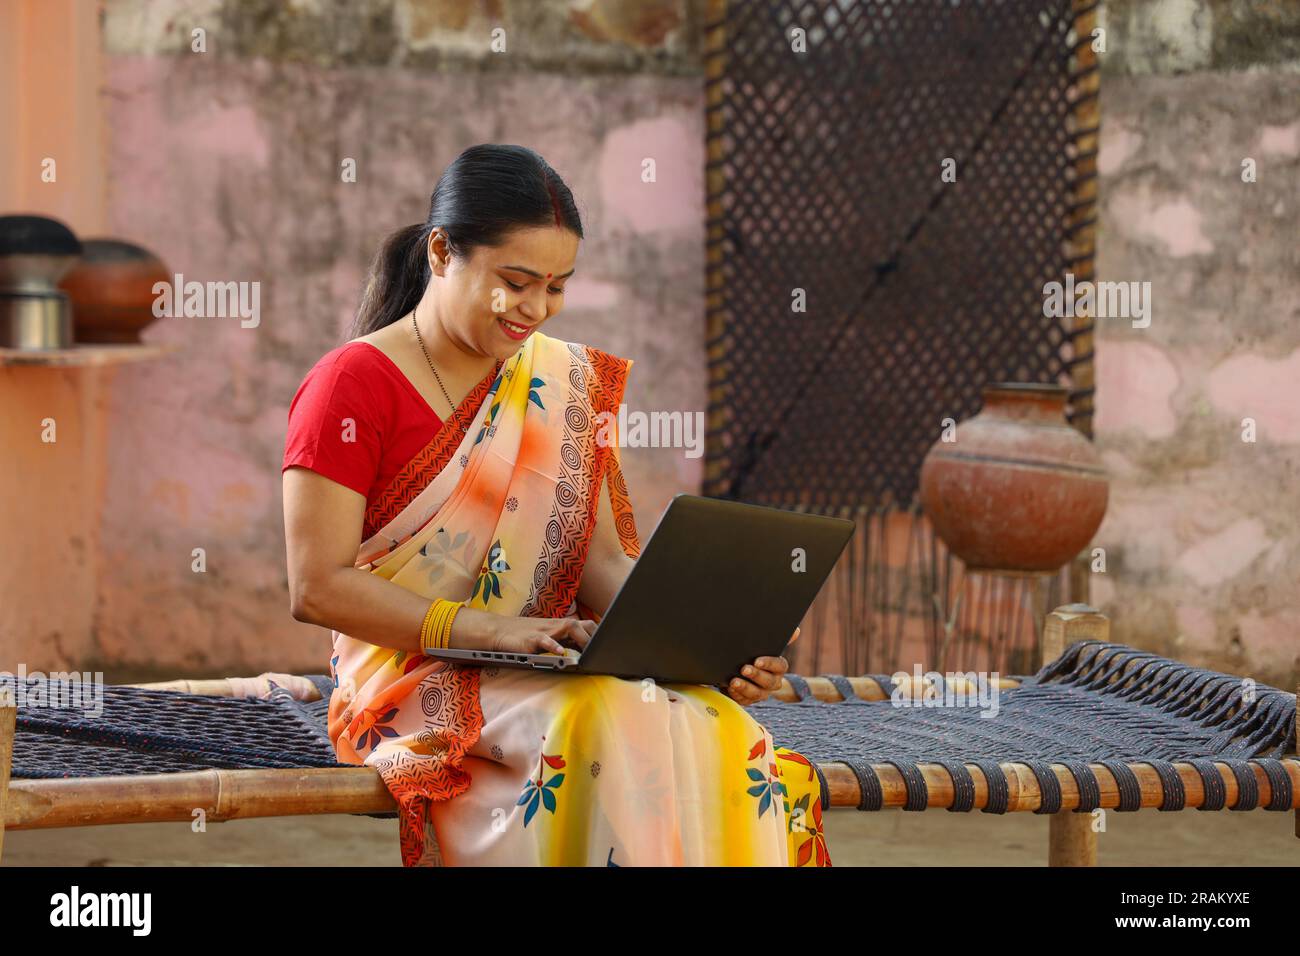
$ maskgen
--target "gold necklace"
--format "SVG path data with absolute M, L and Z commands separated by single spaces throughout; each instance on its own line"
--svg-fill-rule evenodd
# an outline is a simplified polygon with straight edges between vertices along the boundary
M 454 411 L 456 408 L 456 404 L 451 399 L 435 367 L 423 342 L 416 318 L 416 314 L 414 309 L 411 314 L 417 340 L 433 374 L 443 392 L 449 407 Z

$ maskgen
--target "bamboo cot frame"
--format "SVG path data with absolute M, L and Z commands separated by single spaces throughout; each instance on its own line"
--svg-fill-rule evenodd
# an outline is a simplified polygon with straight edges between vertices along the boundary
M 17 709 L 9 702 L 0 707 L 0 854 L 5 831 L 153 822 L 191 822 L 199 809 L 210 822 L 291 815 L 396 813 L 398 807 L 376 771 L 368 767 L 233 770 L 213 769 L 192 772 L 69 779 L 9 780 Z M 1079 804 L 1079 790 L 1073 774 L 1063 764 L 1051 764 L 1061 789 L 1061 811 L 1051 816 L 1048 859 L 1051 866 L 1095 866 L 1097 834 L 1091 829 L 1092 815 L 1071 813 Z M 1048 614 L 1044 629 L 1043 663 L 1049 662 L 1078 640 L 1109 640 L 1109 621 L 1098 610 L 1082 605 L 1066 605 Z M 1029 766 L 1018 762 L 1000 763 L 1008 791 L 1007 812 L 1032 812 L 1041 806 L 1041 790 Z M 858 780 L 846 763 L 832 762 L 819 765 L 828 783 L 832 808 L 857 808 L 861 797 Z M 930 809 L 951 807 L 955 796 L 952 778 L 941 764 L 921 764 Z M 883 763 L 871 765 L 881 782 L 884 808 L 902 808 L 908 799 L 904 778 L 895 766 Z M 1146 763 L 1130 763 L 1141 789 L 1141 808 L 1158 808 L 1163 800 L 1160 776 Z M 1173 763 L 1186 793 L 1185 810 L 1200 807 L 1206 797 L 1202 777 L 1191 763 Z M 156 689 L 230 696 L 226 681 L 174 681 L 146 686 Z M 1102 809 L 1117 808 L 1121 797 L 1113 775 L 1101 764 L 1089 764 L 1099 780 Z M 1291 781 L 1297 834 L 1300 838 L 1300 758 L 1294 755 L 1281 761 Z M 867 700 L 884 700 L 889 695 L 870 677 L 850 678 L 855 693 Z M 1225 810 L 1236 805 L 1239 793 L 1235 776 L 1224 764 L 1215 763 L 1226 792 Z M 988 805 L 987 780 L 978 766 L 966 764 L 975 784 L 975 809 Z M 814 695 L 830 703 L 842 699 L 828 679 L 813 677 L 807 679 Z M 1257 765 L 1253 765 L 1261 807 L 1271 800 L 1271 782 Z M 797 699 L 787 682 L 775 696 L 788 702 Z M 900 682 L 899 689 L 915 696 L 926 688 Z M 1002 679 L 1001 689 L 1019 686 L 1017 681 Z

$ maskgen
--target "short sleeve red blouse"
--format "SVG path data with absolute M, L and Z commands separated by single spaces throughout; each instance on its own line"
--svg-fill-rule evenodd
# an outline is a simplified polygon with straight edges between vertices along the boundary
M 306 375 L 290 405 L 282 471 L 294 466 L 305 467 L 365 496 L 368 508 L 409 461 L 432 440 L 443 423 L 416 388 L 387 355 L 368 342 L 351 341 L 325 354 Z

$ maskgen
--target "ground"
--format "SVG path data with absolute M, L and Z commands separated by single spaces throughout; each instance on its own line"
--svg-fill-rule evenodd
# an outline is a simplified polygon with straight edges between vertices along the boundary
M 206 833 L 194 834 L 186 823 L 155 824 L 12 832 L 5 836 L 3 865 L 251 865 L 262 864 L 332 866 L 345 865 L 400 866 L 396 821 L 353 816 L 313 816 L 233 821 L 211 825 Z M 917 866 L 946 865 L 1040 866 L 1046 863 L 1048 819 L 1025 812 L 997 817 L 980 813 L 956 814 L 945 811 L 861 813 L 839 809 L 828 815 L 826 835 L 836 866 Z M 1170 865 L 1175 866 L 1300 866 L 1300 840 L 1295 835 L 1295 814 L 1257 810 L 1245 813 L 1188 811 L 1164 813 L 1148 809 L 1135 814 L 1110 813 L 1099 843 L 1099 864 L 1106 866 Z

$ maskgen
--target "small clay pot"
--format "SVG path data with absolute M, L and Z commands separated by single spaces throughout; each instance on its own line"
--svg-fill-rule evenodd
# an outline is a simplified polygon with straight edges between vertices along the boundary
M 1057 571 L 1087 546 L 1103 520 L 1108 502 L 1108 477 L 1090 440 L 1068 425 L 1065 417 L 1066 389 L 1057 385 L 995 384 L 983 389 L 984 405 L 979 414 L 957 425 L 955 442 L 936 441 L 924 459 L 920 477 L 920 500 L 938 536 L 971 570 L 1037 573 Z
M 153 289 L 156 282 L 172 282 L 170 271 L 158 258 L 144 248 L 124 241 L 109 239 L 84 240 L 81 261 L 65 276 L 60 285 L 72 300 L 76 342 L 94 343 L 139 343 L 141 331 L 155 320 L 153 305 L 157 297 Z

